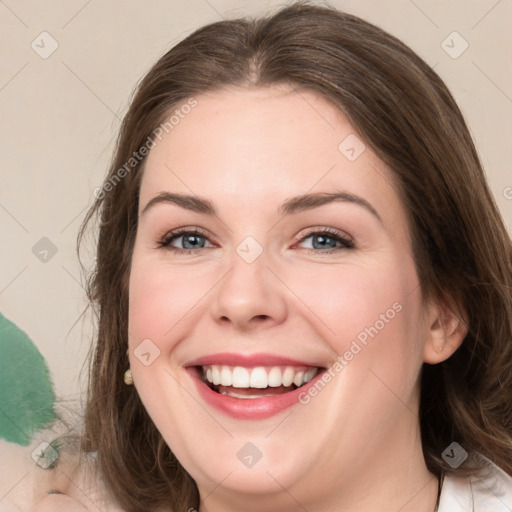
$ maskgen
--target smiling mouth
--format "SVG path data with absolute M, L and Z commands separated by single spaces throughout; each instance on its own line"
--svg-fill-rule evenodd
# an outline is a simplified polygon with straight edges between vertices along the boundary
M 279 395 L 294 391 L 311 381 L 321 369 L 317 367 L 300 366 L 264 366 L 252 367 L 217 365 L 204 365 L 197 368 L 202 381 L 213 391 L 219 394 L 242 399 L 255 399 Z

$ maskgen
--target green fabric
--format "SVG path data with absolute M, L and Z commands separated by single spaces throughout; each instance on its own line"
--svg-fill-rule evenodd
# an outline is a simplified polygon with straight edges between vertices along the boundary
M 55 398 L 49 373 L 45 360 L 29 337 L 13 323 L 0 314 L 0 437 L 10 442 L 25 446 L 29 445 L 34 434 L 56 418 L 54 407 Z

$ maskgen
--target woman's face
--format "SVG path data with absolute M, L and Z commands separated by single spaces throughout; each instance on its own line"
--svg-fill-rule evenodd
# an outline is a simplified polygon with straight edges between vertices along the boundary
M 266 89 L 233 89 L 195 97 L 197 104 L 150 150 L 141 184 L 138 227 L 130 276 L 129 342 L 131 367 L 136 388 L 152 420 L 182 464 L 196 481 L 206 504 L 248 492 L 268 495 L 273 504 L 331 496 L 346 484 L 378 476 L 383 460 L 388 471 L 421 453 L 418 423 L 418 378 L 429 328 L 422 316 L 419 282 L 413 261 L 405 211 L 393 185 L 392 173 L 358 137 L 348 120 L 328 102 L 312 93 L 274 87 Z

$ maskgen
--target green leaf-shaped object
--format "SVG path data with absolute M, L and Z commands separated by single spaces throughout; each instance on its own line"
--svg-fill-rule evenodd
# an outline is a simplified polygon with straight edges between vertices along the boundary
M 46 362 L 37 348 L 27 335 L 14 324 L 0 314 L 0 437 L 10 442 L 25 446 L 29 445 L 34 433 L 41 429 L 56 418 L 54 407 L 55 397 Z

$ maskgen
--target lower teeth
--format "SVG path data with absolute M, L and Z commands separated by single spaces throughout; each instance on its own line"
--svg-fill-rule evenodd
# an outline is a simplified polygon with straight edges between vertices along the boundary
M 246 399 L 255 399 L 262 398 L 268 396 L 274 396 L 276 395 L 272 395 L 266 394 L 268 395 L 263 394 L 257 395 L 240 395 L 236 393 L 232 392 L 229 393 L 225 391 L 219 393 L 222 395 L 230 396 L 232 397 Z
M 234 388 L 230 386 L 231 389 L 227 390 L 219 390 L 219 386 L 211 385 L 209 386 L 212 390 L 222 395 L 227 396 L 244 399 L 256 399 L 265 397 L 274 396 L 287 393 L 297 389 L 297 386 L 293 385 L 279 392 L 278 393 L 276 388 L 265 388 L 268 389 L 275 390 L 272 392 L 265 392 L 265 389 L 259 389 L 253 388 L 251 391 L 250 388 L 242 388 L 237 392 L 238 388 Z

